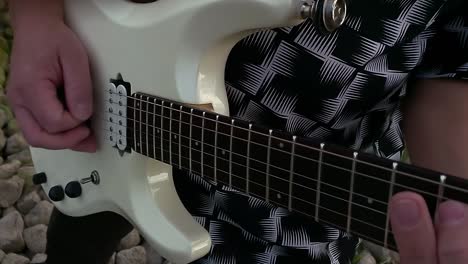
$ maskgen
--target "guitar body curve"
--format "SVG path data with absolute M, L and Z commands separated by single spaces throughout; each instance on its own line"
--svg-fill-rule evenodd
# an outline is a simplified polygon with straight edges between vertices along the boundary
M 53 201 L 58 210 L 70 216 L 83 216 L 104 211 L 111 211 L 122 215 L 138 228 L 142 235 L 162 256 L 175 263 L 188 263 L 200 258 L 209 252 L 211 244 L 210 235 L 189 214 L 179 199 L 172 180 L 172 166 L 149 158 L 132 151 L 128 152 L 122 151 L 109 143 L 108 111 L 109 89 L 120 91 L 109 82 L 120 75 L 124 81 L 131 84 L 131 92 L 154 94 L 167 99 L 191 105 L 209 104 L 219 114 L 228 115 L 228 105 L 224 84 L 224 66 L 231 48 L 241 39 L 252 32 L 261 28 L 293 25 L 301 21 L 297 19 L 301 1 L 284 0 L 162 0 L 148 4 L 137 4 L 122 0 L 66 0 L 66 18 L 69 25 L 79 37 L 88 51 L 94 87 L 94 115 L 90 123 L 98 141 L 98 151 L 92 154 L 61 150 L 31 149 L 33 161 L 37 171 L 47 174 L 47 181 L 41 185 L 47 194 L 55 187 L 66 189 L 70 182 L 79 182 L 82 190 L 80 196 L 72 198 L 66 195 L 62 199 Z M 99 175 L 99 183 L 82 181 L 91 176 Z M 121 97 L 126 106 L 126 99 L 130 94 Z

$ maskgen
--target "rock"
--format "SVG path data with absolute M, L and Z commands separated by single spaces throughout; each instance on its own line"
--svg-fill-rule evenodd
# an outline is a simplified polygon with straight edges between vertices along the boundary
M 375 259 L 369 251 L 365 250 L 364 251 L 360 253 L 360 259 L 358 263 L 359 264 L 376 264 L 376 260 Z
M 25 244 L 23 237 L 24 222 L 19 212 L 15 211 L 7 215 L 0 220 L 0 249 L 8 253 L 11 252 L 17 253 L 23 251 Z
M 27 192 L 31 191 L 37 185 L 34 185 L 32 180 L 33 176 L 36 172 L 35 168 L 32 166 L 24 166 L 20 168 L 19 167 L 17 174 L 20 178 L 24 179 L 25 183 L 24 190 Z
M 38 193 L 41 198 L 41 200 L 43 200 L 50 201 L 49 197 L 48 197 L 43 188 L 39 188 L 38 191 Z
M 0 130 L 0 149 L 3 149 L 5 147 L 6 143 L 7 140 L 5 135 L 3 131 L 4 130 Z
M 28 144 L 25 139 L 21 133 L 17 133 L 7 138 L 5 151 L 7 155 L 10 155 L 21 151 L 28 148 Z
M 39 224 L 25 229 L 23 233 L 24 240 L 27 247 L 32 253 L 45 253 L 46 248 L 47 234 L 47 226 L 43 224 Z
M 5 127 L 5 132 L 6 136 L 10 136 L 14 134 L 19 132 L 20 130 L 20 129 L 16 120 L 15 119 L 11 119 L 7 124 L 6 129 Z M 1 121 L 1 116 L 0 119 Z
M 116 253 L 114 253 L 109 260 L 108 264 L 115 264 Z
M 35 255 L 34 256 L 31 261 L 30 264 L 40 264 L 44 263 L 47 259 L 47 255 L 45 254 L 40 253 Z
M 117 253 L 116 258 L 116 264 L 146 264 L 146 254 L 145 250 L 142 246 L 138 246 L 133 248 L 124 250 Z
M 24 215 L 26 214 L 33 208 L 41 201 L 41 198 L 36 190 L 33 191 L 28 193 L 22 196 L 18 201 L 16 206 L 19 212 L 20 212 Z
M 2 250 L 0 250 L 0 263 L 1 263 L 5 256 L 6 255 L 4 251 Z
M 47 225 L 49 222 L 50 217 L 53 209 L 54 208 L 53 204 L 47 201 L 40 201 L 24 218 L 26 226 L 29 227 L 41 224 Z
M 3 260 L 1 264 L 29 264 L 30 262 L 30 260 L 24 256 L 12 253 L 8 254 L 7 254 L 5 258 Z
M 2 216 L 4 217 L 9 214 L 17 211 L 15 207 L 12 206 L 7 208 L 3 211 L 3 215 Z
M 132 248 L 137 246 L 140 244 L 141 240 L 139 232 L 135 229 L 133 229 L 130 233 L 125 236 L 120 242 L 120 243 L 117 248 L 117 251 L 119 251 Z
M 13 161 L 0 165 L 0 179 L 7 179 L 16 174 L 20 168 L 21 166 L 21 162 L 18 160 L 13 160 Z
M 12 206 L 21 196 L 23 191 L 24 181 L 24 180 L 17 176 L 15 176 L 10 179 L 6 180 L 0 180 L 0 207 L 6 208 Z
M 146 264 L 162 264 L 164 263 L 164 259 L 145 241 L 142 245 L 145 249 L 146 253 Z
M 18 160 L 24 165 L 32 165 L 32 159 L 31 154 L 29 148 L 16 153 L 11 155 L 10 154 L 7 158 L 7 161 Z
M 4 109 L 0 109 L 0 126 L 2 129 L 9 120 L 9 116 L 5 110 Z

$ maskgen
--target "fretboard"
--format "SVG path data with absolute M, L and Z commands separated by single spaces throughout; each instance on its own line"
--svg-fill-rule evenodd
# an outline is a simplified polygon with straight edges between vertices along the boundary
M 240 120 L 184 106 L 149 95 L 135 94 L 128 101 L 127 122 L 128 126 L 127 141 L 133 150 L 146 156 L 169 164 L 178 169 L 190 171 L 216 184 L 222 184 L 244 193 L 314 220 L 337 228 L 390 249 L 397 250 L 388 215 L 388 204 L 391 197 L 400 191 L 410 191 L 418 193 L 425 198 L 432 216 L 440 202 L 449 199 L 468 202 L 468 183 L 460 178 L 359 152 L 274 130 Z

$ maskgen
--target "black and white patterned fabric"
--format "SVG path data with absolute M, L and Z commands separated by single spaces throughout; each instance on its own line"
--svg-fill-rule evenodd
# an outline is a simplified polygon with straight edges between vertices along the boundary
M 383 157 L 399 159 L 404 146 L 404 140 L 400 126 L 400 100 L 410 88 L 407 84 L 416 78 L 447 78 L 466 79 L 468 66 L 468 6 L 461 0 L 348 0 L 349 15 L 343 27 L 330 34 L 322 35 L 311 20 L 296 26 L 263 31 L 248 37 L 239 43 L 231 53 L 226 70 L 226 83 L 231 116 L 261 124 L 271 128 L 287 130 L 292 133 L 342 145 L 353 149 L 367 151 Z M 293 263 L 331 263 L 338 264 L 351 263 L 359 239 L 345 233 L 232 190 L 222 185 L 215 185 L 182 171 L 175 171 L 176 186 L 182 200 L 190 212 L 211 234 L 213 245 L 211 253 L 195 263 L 208 264 L 249 263 L 268 264 Z

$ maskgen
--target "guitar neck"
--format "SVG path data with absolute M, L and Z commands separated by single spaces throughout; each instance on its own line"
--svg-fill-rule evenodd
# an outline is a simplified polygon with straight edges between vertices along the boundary
M 403 191 L 416 192 L 424 197 L 433 216 L 439 203 L 448 199 L 468 202 L 468 182 L 460 178 L 359 152 L 311 140 L 228 117 L 209 112 L 205 112 L 145 94 L 135 94 L 128 100 L 127 121 L 127 141 L 133 150 L 143 155 L 171 165 L 175 168 L 192 172 L 210 181 L 228 186 L 234 189 L 317 221 L 337 228 L 390 249 L 396 250 L 396 245 L 389 222 L 388 205 L 390 198 L 396 193 Z

